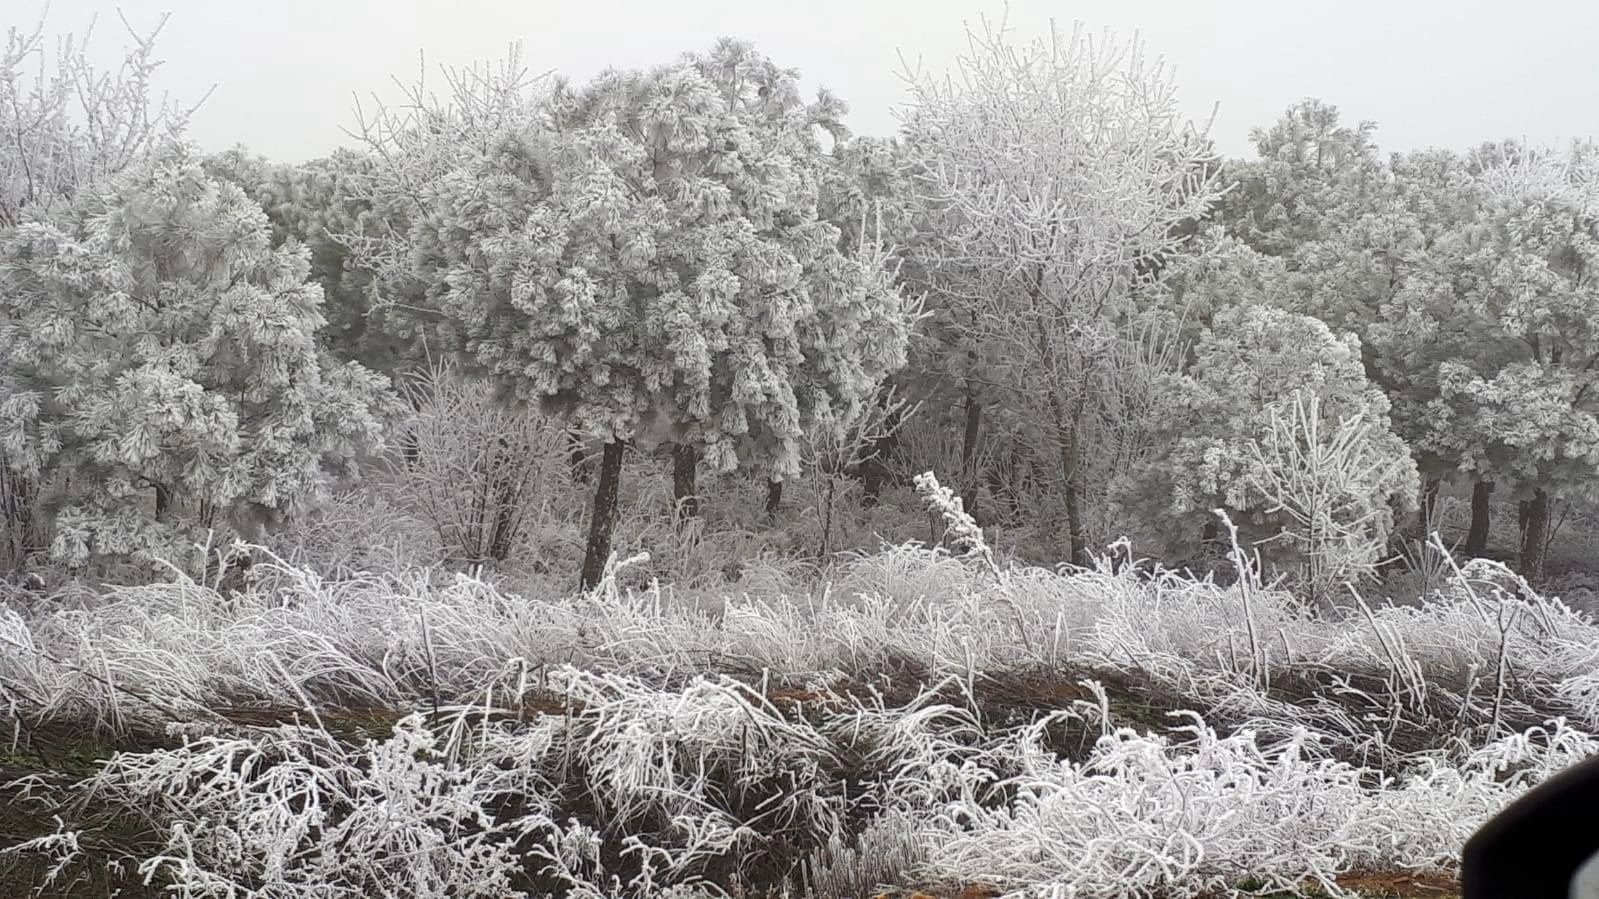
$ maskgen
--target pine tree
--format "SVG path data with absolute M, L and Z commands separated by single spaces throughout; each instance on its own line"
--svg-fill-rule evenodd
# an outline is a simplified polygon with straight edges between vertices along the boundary
M 275 164 L 240 147 L 204 159 L 208 173 L 236 183 L 267 212 L 276 246 L 292 241 L 306 247 L 310 253 L 312 278 L 323 288 L 325 326 L 318 331 L 318 338 L 337 359 L 358 362 L 368 369 L 394 375 L 426 370 L 426 324 L 399 307 L 373 304 L 373 276 L 353 263 L 348 241 L 368 229 L 381 227 L 361 185 L 371 164 L 366 156 L 347 150 L 299 164 Z
M 1290 106 L 1274 124 L 1251 132 L 1257 159 L 1227 163 L 1223 179 L 1233 185 L 1217 205 L 1216 216 L 1232 233 L 1260 252 L 1286 258 L 1303 246 L 1328 236 L 1339 217 L 1363 212 L 1363 204 L 1349 201 L 1383 185 L 1382 159 L 1373 140 L 1376 124 L 1365 120 L 1353 126 L 1343 125 L 1338 108 L 1312 97 Z
M 0 52 L 0 229 L 12 228 L 30 215 L 40 215 L 70 200 L 80 189 L 138 163 L 180 136 L 197 105 L 186 108 L 152 96 L 151 76 L 161 63 L 155 56 L 155 43 L 166 18 L 145 34 L 128 29 L 133 42 L 114 71 L 100 71 L 87 56 L 94 28 L 59 41 L 54 54 L 48 52 L 43 18 L 31 32 L 10 28 Z M 0 449 L 0 566 L 18 567 L 44 550 L 46 541 L 35 506 L 40 485 L 21 473 L 29 467 L 23 460 L 9 460 Z M 0 407 L 11 402 L 14 386 L 0 382 Z M 0 364 L 7 348 L 0 345 Z
M 1244 537 L 1252 541 L 1279 540 L 1277 546 L 1263 546 L 1264 555 L 1284 557 L 1295 543 L 1278 536 L 1294 528 L 1280 497 L 1267 495 L 1262 486 L 1285 484 L 1302 474 L 1282 468 L 1298 457 L 1337 445 L 1362 476 L 1339 483 L 1339 515 L 1368 529 L 1371 542 L 1381 547 L 1392 524 L 1387 505 L 1391 499 L 1402 508 L 1414 507 L 1416 474 L 1406 446 L 1390 429 L 1387 398 L 1365 378 L 1357 337 L 1335 335 L 1323 322 L 1264 303 L 1245 302 L 1218 311 L 1197 341 L 1187 371 L 1162 378 L 1156 433 L 1158 448 L 1119 485 L 1124 507 L 1164 541 L 1168 553 L 1193 552 L 1195 541 L 1220 507 L 1228 512 Z M 1300 435 L 1315 433 L 1317 444 L 1289 453 L 1282 427 L 1273 427 L 1274 417 Z M 1340 423 L 1362 421 L 1370 428 L 1341 432 Z
M 1479 187 L 1475 220 L 1440 239 L 1418 263 L 1401 296 L 1387 309 L 1390 333 L 1413 335 L 1418 361 L 1435 381 L 1416 418 L 1424 430 L 1418 442 L 1426 452 L 1453 460 L 1483 481 L 1502 482 L 1522 505 L 1521 569 L 1530 578 L 1541 576 L 1551 500 L 1590 494 L 1599 470 L 1599 276 L 1599 175 L 1589 149 L 1580 145 L 1564 155 L 1502 145 L 1470 161 Z
M 314 334 L 322 324 L 320 287 L 308 282 L 309 264 L 303 247 L 273 247 L 266 214 L 237 187 L 209 178 L 192 153 L 176 145 L 45 214 L 32 217 L 0 238 L 0 344 L 10 348 L 0 363 L 7 391 L 0 412 L 7 470 L 47 491 L 34 510 L 48 520 L 52 555 L 77 565 L 98 557 L 174 560 L 198 531 L 230 527 L 244 532 L 306 498 L 381 440 L 381 415 L 389 405 L 386 379 L 352 364 L 339 365 L 318 349 Z
M 517 104 L 514 90 L 490 89 L 494 104 L 513 113 L 471 128 L 471 146 L 450 157 L 423 141 L 415 166 L 454 167 L 418 189 L 407 276 L 425 285 L 426 304 L 444 315 L 467 368 L 491 379 L 514 401 L 536 404 L 605 443 L 581 582 L 586 589 L 598 582 L 606 561 L 625 445 L 680 444 L 714 472 L 755 464 L 781 478 L 799 474 L 801 440 L 820 411 L 853 420 L 887 374 L 902 365 L 912 317 L 879 250 L 844 253 L 840 229 L 819 217 L 818 198 L 825 162 L 819 130 L 841 136 L 842 103 L 824 92 L 813 104 L 800 100 L 795 72 L 778 67 L 741 42 L 723 39 L 709 52 L 649 71 L 608 71 L 580 90 L 560 83 L 537 103 Z

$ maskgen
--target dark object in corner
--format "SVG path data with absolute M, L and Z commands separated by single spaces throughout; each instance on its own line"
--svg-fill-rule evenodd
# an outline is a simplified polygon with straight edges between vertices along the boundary
M 1590 895 L 1573 891 L 1573 880 L 1599 850 L 1599 768 L 1599 757 L 1594 757 L 1561 772 L 1513 802 L 1483 826 L 1467 842 L 1462 853 L 1463 899 L 1562 899 Z

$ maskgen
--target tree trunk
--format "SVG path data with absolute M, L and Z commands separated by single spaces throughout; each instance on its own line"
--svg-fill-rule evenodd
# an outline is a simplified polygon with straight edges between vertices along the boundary
M 1084 566 L 1089 564 L 1086 535 L 1083 528 L 1080 486 L 1078 482 L 1080 463 L 1079 429 L 1075 420 L 1068 416 L 1064 404 L 1054 390 L 1049 390 L 1049 404 L 1057 420 L 1057 427 L 1063 429 L 1057 440 L 1063 482 L 1065 515 L 1071 565 Z
M 1522 528 L 1519 561 L 1520 575 L 1533 584 L 1543 579 L 1549 524 L 1549 496 L 1543 489 L 1535 489 L 1532 499 L 1520 503 Z
M 489 545 L 489 556 L 493 561 L 503 563 L 508 559 L 515 542 L 516 533 L 519 529 L 521 497 L 513 473 L 517 466 L 510 458 L 511 449 L 509 439 L 503 435 L 497 439 L 498 452 L 490 456 L 488 463 L 494 497 L 493 513 L 494 517 Z
M 672 453 L 673 472 L 674 522 L 680 526 L 699 514 L 699 498 L 697 494 L 696 482 L 698 455 L 693 445 L 679 443 L 674 445 Z
M 783 481 L 768 479 L 766 487 L 765 512 L 769 521 L 774 521 L 780 511 L 783 494 Z
M 600 581 L 611 551 L 612 534 L 617 514 L 624 445 L 620 440 L 613 438 L 604 445 L 580 580 L 580 589 L 584 591 L 593 590 Z
M 1418 512 L 1418 524 L 1421 538 L 1427 541 L 1437 525 L 1436 518 L 1436 510 L 1441 488 L 1441 478 L 1428 478 L 1423 482 Z
M 1083 511 L 1081 507 L 1081 490 L 1075 475 L 1065 484 L 1065 503 L 1068 520 L 1068 533 L 1072 565 L 1087 567 L 1090 563 L 1086 534 L 1082 526 L 1083 518 Z
M 570 462 L 572 478 L 575 483 L 587 483 L 591 480 L 592 468 L 587 458 L 585 441 L 580 433 L 576 431 L 568 431 L 568 437 L 570 448 Z
M 169 519 L 172 501 L 172 497 L 170 489 L 162 485 L 155 485 L 155 518 L 157 522 L 166 523 Z
M 976 489 L 975 469 L 982 415 L 982 404 L 969 392 L 965 400 L 965 417 L 961 459 L 963 478 L 963 483 L 969 485 L 968 489 Z
M 1494 482 L 1480 480 L 1474 483 L 1471 504 L 1471 523 L 1463 549 L 1466 555 L 1473 558 L 1483 556 L 1486 551 L 1490 524 L 1489 498 L 1494 489 Z
M 3 549 L 8 558 L 0 558 L 0 562 L 19 570 L 30 556 L 44 549 L 45 541 L 36 517 L 34 502 L 37 491 L 34 483 L 0 466 L 0 526 L 4 527 Z

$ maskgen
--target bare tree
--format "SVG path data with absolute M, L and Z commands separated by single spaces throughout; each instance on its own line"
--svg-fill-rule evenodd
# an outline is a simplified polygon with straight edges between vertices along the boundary
M 396 459 L 389 469 L 402 490 L 405 503 L 432 528 L 449 561 L 469 565 L 506 562 L 534 522 L 549 519 L 563 497 L 568 475 L 568 446 L 566 433 L 557 423 L 534 411 L 503 404 L 488 384 L 463 377 L 443 364 L 402 385 L 414 413 L 405 431 L 408 441 L 407 458 Z
M 155 55 L 155 41 L 168 19 L 164 15 L 153 29 L 142 33 L 120 18 L 132 42 L 117 69 L 103 71 L 90 64 L 86 50 L 93 36 L 93 24 L 81 34 L 60 38 L 53 54 L 48 49 L 43 15 L 31 32 L 10 28 L 0 55 L 0 227 L 16 224 L 29 207 L 46 207 L 65 199 L 93 180 L 122 170 L 166 143 L 179 138 L 201 101 L 186 107 L 156 94 L 151 79 L 161 62 Z
M 987 363 L 991 381 L 1032 422 L 1055 460 L 1073 561 L 1087 561 L 1085 440 L 1120 426 L 1095 427 L 1122 405 L 1102 401 L 1108 368 L 1128 356 L 1116 347 L 1130 334 L 1125 325 L 1135 290 L 1178 245 L 1181 224 L 1202 214 L 1216 194 L 1209 142 L 1180 114 L 1169 72 L 1137 42 L 1052 29 L 1048 39 L 1020 45 L 985 21 L 951 75 L 935 79 L 908 72 L 915 101 L 905 117 L 906 140 L 928 238 L 917 243 L 932 302 L 972 309 L 970 319 L 996 353 Z
M 834 541 L 839 503 L 852 487 L 850 474 L 879 461 L 878 455 L 883 451 L 883 438 L 893 433 L 897 424 L 913 415 L 917 409 L 898 396 L 892 387 L 882 389 L 877 402 L 863 404 L 856 414 L 840 413 L 827 406 L 807 430 L 802 451 L 802 468 L 811 476 L 815 499 L 814 509 L 818 531 L 817 556 L 824 560 L 837 548 Z

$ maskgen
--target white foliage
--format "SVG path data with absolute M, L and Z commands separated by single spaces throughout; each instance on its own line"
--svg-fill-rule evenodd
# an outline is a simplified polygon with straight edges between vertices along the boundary
M 331 475 L 348 473 L 358 455 L 381 445 L 381 420 L 392 405 L 387 380 L 351 363 L 339 366 L 317 346 L 322 290 L 307 281 L 308 261 L 299 247 L 272 247 L 266 216 L 238 187 L 211 179 L 188 149 L 176 145 L 74 197 L 71 203 L 0 234 L 0 423 L 6 434 L 0 462 L 10 474 L 36 483 L 25 519 L 48 522 L 54 556 L 75 566 L 103 557 L 186 564 L 184 548 L 211 529 L 233 527 L 246 533 L 325 488 Z
M 88 60 L 93 28 L 60 41 L 53 55 L 48 52 L 43 17 L 30 32 L 10 27 L 0 54 L 0 172 L 0 227 L 18 224 L 25 210 L 46 211 L 92 181 L 125 169 L 153 151 L 178 139 L 198 104 L 185 108 L 153 95 L 152 76 L 161 63 L 155 56 L 155 41 L 166 21 L 165 15 L 155 28 L 141 34 L 121 18 L 131 42 L 115 71 L 100 71 Z
M 1073 562 L 1086 562 L 1086 503 L 1095 502 L 1084 459 L 1099 459 L 1132 433 L 1125 415 L 1138 415 L 1142 364 L 1162 357 L 1123 345 L 1141 336 L 1125 327 L 1135 289 L 1179 246 L 1178 224 L 1201 216 L 1217 191 L 1204 136 L 1181 113 L 1170 71 L 1137 40 L 1052 28 L 1045 39 L 1024 42 L 986 22 L 968 33 L 969 49 L 943 77 L 909 73 L 912 100 L 904 116 L 904 141 L 915 190 L 917 215 L 928 231 L 911 252 L 935 306 L 971 332 L 960 336 L 969 353 L 983 352 L 976 375 L 996 387 L 1006 408 L 1021 415 L 1065 496 Z

